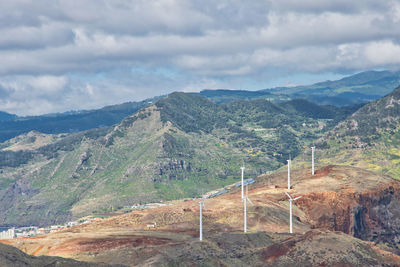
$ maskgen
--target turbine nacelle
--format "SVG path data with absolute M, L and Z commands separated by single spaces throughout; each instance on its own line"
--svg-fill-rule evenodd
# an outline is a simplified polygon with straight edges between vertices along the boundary
M 290 201 L 294 201 L 302 197 L 303 196 L 299 196 L 295 198 L 292 198 L 286 191 L 285 193 L 288 197 L 290 200 Z
M 288 196 L 290 205 L 290 218 L 289 216 L 290 224 L 290 233 L 293 233 L 293 227 L 292 212 L 292 202 L 302 197 L 303 196 L 299 196 L 295 198 L 293 198 L 289 195 L 290 194 L 286 192 L 284 193 Z

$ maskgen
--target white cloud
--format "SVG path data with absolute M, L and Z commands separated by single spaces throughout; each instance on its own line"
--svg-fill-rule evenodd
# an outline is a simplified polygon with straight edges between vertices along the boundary
M 364 46 L 363 56 L 365 56 L 366 61 L 370 63 L 370 65 L 381 65 L 388 66 L 392 65 L 397 66 L 400 64 L 400 45 L 396 44 L 391 41 L 382 41 L 378 42 L 373 42 Z
M 37 76 L 24 75 L 19 77 L 13 76 L 4 77 L 0 82 L 0 86 L 14 96 L 22 99 L 25 98 L 39 96 L 43 97 L 53 95 L 57 95 L 64 89 L 67 84 L 67 78 L 64 76 L 49 76 L 51 75 Z
M 29 81 L 29 85 L 36 90 L 39 90 L 47 94 L 48 93 L 57 93 L 61 90 L 63 90 L 67 83 L 67 78 L 65 77 L 60 77 L 45 75 L 47 76 L 40 76 L 34 77 Z
M 50 112 L 70 109 L 88 108 L 131 100 L 137 100 L 178 90 L 197 90 L 207 87 L 253 88 L 254 82 L 258 85 L 265 79 L 280 79 L 294 73 L 319 73 L 354 72 L 372 68 L 399 68 L 400 18 L 400 2 L 396 0 L 383 1 L 367 0 L 350 1 L 342 0 L 301 1 L 289 0 L 256 0 L 252 1 L 222 0 L 217 2 L 210 0 L 103 0 L 63 0 L 59 1 L 45 0 L 30 1 L 22 0 L 2 0 L 0 4 L 0 81 L 1 109 L 27 115 L 32 110 L 39 112 Z M 127 71 L 133 68 L 144 69 L 145 73 Z M 91 101 L 79 101 L 81 95 L 87 97 Z M 170 70 L 167 76 L 159 69 Z M 29 110 L 20 106 L 33 106 Z M 36 107 L 42 101 L 49 101 L 40 105 Z

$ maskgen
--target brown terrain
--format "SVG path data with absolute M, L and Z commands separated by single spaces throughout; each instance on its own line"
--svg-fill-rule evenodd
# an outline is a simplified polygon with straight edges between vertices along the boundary
M 173 202 L 169 205 L 152 209 L 134 211 L 130 213 L 113 217 L 94 223 L 76 226 L 64 231 L 38 237 L 7 240 L 1 241 L 16 247 L 29 254 L 66 257 L 84 261 L 135 266 L 151 265 L 206 266 L 400 266 L 400 250 L 398 246 L 400 238 L 400 182 L 387 176 L 382 176 L 357 168 L 341 166 L 327 166 L 317 170 L 316 175 L 312 176 L 309 169 L 292 171 L 292 190 L 287 190 L 287 173 L 260 176 L 249 188 L 249 197 L 254 205 L 248 204 L 248 234 L 243 234 L 243 203 L 240 198 L 240 188 L 233 188 L 223 195 L 205 200 L 205 209 L 203 213 L 204 241 L 198 241 L 199 213 L 199 200 L 182 200 Z M 289 192 L 293 197 L 303 196 L 294 202 L 294 234 L 289 234 L 289 203 L 284 192 Z M 146 225 L 156 223 L 158 227 L 148 229 Z
M 4 244 L 0 244 L 0 266 L 5 267 L 22 267 L 31 266 L 38 267 L 49 266 L 78 267 L 83 267 L 108 266 L 112 266 L 116 267 L 122 265 L 114 265 L 84 262 L 60 257 L 54 257 L 44 256 L 36 257 L 25 253 L 21 251 L 14 247 Z

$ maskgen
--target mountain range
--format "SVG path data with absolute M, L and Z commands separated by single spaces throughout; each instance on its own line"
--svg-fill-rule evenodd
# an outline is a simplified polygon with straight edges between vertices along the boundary
M 334 81 L 329 81 L 321 82 L 308 86 L 282 87 L 275 88 L 267 91 L 273 93 L 287 95 L 293 98 L 304 98 L 320 104 L 329 104 L 339 106 L 349 105 L 359 103 L 366 103 L 384 96 L 388 94 L 400 84 L 400 72 L 382 71 L 366 71 Z
M 240 99 L 266 99 L 277 102 L 282 101 L 286 101 L 292 99 L 305 99 L 314 103 L 327 105 L 342 106 L 366 103 L 384 96 L 388 94 L 396 87 L 400 84 L 400 72 L 384 71 L 366 71 L 337 80 L 321 82 L 310 85 L 295 86 L 287 87 L 279 87 L 255 91 L 237 90 L 203 90 L 199 94 L 211 99 L 216 102 L 229 102 Z
M 262 91 L 205 90 L 199 93 L 176 93 L 136 103 L 132 102 L 91 111 L 22 118 L 0 112 L 3 141 L 0 145 L 0 224 L 4 226 L 49 225 L 77 219 L 90 214 L 110 214 L 127 206 L 152 202 L 167 202 L 158 208 L 140 210 L 37 238 L 4 241 L 34 255 L 65 256 L 80 260 L 118 264 L 178 264 L 182 262 L 187 265 L 243 265 L 251 263 L 255 266 L 293 265 L 350 266 L 386 264 L 390 267 L 400 260 L 398 212 L 400 168 L 400 86 L 388 93 L 386 88 L 396 83 L 395 72 L 369 72 L 333 82 L 318 83 L 311 88 L 300 87 Z M 248 207 L 249 234 L 242 235 L 242 203 L 239 198 L 239 190 L 235 185 L 240 179 L 240 166 L 245 166 L 245 178 L 255 178 L 248 193 L 254 206 Z M 214 188 L 223 195 L 208 199 L 204 220 L 206 242 L 197 242 L 198 212 L 198 198 Z M 296 200 L 293 236 L 287 233 L 288 205 L 285 192 L 303 198 Z M 317 104 L 306 99 L 336 99 L 344 94 L 349 97 L 346 103 L 359 103 L 351 106 Z M 292 188 L 287 190 L 286 161 L 293 157 Z M 310 174 L 310 148 L 316 146 L 316 175 Z M 24 261 L 41 261 L 12 250 Z M 154 232 L 144 230 L 145 226 L 154 222 L 158 225 Z M 59 258 L 41 258 L 45 261 L 63 260 Z
M 400 82 L 400 72 L 382 71 L 367 71 L 350 76 L 334 81 L 327 81 L 305 86 L 283 87 L 255 91 L 241 90 L 230 90 L 226 89 L 214 90 L 203 90 L 198 94 L 211 100 L 216 103 L 225 103 L 239 100 L 264 99 L 277 103 L 297 99 L 304 99 L 317 104 L 339 106 L 346 106 L 364 104 L 384 96 L 392 91 Z M 0 112 L 0 142 L 7 140 L 30 131 L 38 131 L 44 133 L 53 134 L 77 132 L 106 126 L 110 126 L 121 122 L 123 118 L 132 114 L 142 108 L 147 106 L 161 98 L 161 96 L 137 102 L 129 102 L 122 104 L 109 106 L 96 110 L 78 111 L 43 115 L 39 116 L 18 117 L 18 116 L 4 112 Z
M 323 106 L 301 99 L 273 101 L 261 98 L 247 99 L 246 92 L 241 91 L 235 94 L 242 99 L 231 101 L 213 101 L 213 97 L 229 94 L 225 91 L 208 92 L 208 98 L 196 93 L 175 93 L 151 100 L 108 107 L 94 111 L 84 111 L 77 114 L 58 114 L 3 122 L 4 130 L 9 130 L 6 123 L 12 123 L 23 132 L 30 128 L 24 126 L 32 124 L 36 128 L 0 143 L 0 224 L 5 225 L 46 225 L 63 222 L 89 214 L 107 212 L 126 205 L 195 197 L 205 192 L 237 181 L 241 165 L 245 164 L 247 177 L 253 177 L 282 168 L 289 157 L 295 158 L 294 166 L 305 166 L 309 164 L 307 147 L 315 142 L 319 151 L 318 163 L 350 164 L 385 173 L 398 177 L 396 144 L 398 93 L 398 89 L 387 96 L 370 104 L 339 107 L 328 105 Z M 395 79 L 386 72 L 372 72 L 371 77 L 361 74 L 340 82 L 329 82 L 337 87 L 345 84 L 359 84 L 361 80 L 374 81 Z M 91 121 L 72 133 L 64 133 L 72 125 L 80 125 L 86 121 Z M 122 116 L 126 117 L 112 126 L 99 127 L 119 120 Z M 59 129 L 61 121 L 67 122 Z M 351 145 L 347 144 L 347 140 L 353 140 Z M 292 88 L 292 93 L 300 92 Z M 363 89 L 363 93 L 373 92 Z
M 203 192 L 236 182 L 239 166 L 245 163 L 247 176 L 253 177 L 266 172 L 275 170 L 284 165 L 290 154 L 293 158 L 306 146 L 353 112 L 355 108 L 341 108 L 330 106 L 320 106 L 304 100 L 293 100 L 276 104 L 264 99 L 239 101 L 217 104 L 197 94 L 174 93 L 125 118 L 122 122 L 111 127 L 106 127 L 70 134 L 45 134 L 33 131 L 3 142 L 0 147 L 0 212 L 2 225 L 45 225 L 61 222 L 89 214 L 109 211 L 125 205 L 198 196 Z

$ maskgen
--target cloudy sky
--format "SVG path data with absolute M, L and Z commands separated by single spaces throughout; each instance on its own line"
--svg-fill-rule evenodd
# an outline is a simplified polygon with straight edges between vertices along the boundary
M 138 100 L 175 91 L 197 91 L 207 88 L 224 88 L 253 90 L 285 85 L 305 84 L 330 79 L 334 79 L 365 70 L 398 69 L 400 65 L 400 1 L 352 0 L 279 0 L 273 1 L 205 0 L 0 0 L 0 110 L 22 115 L 28 115 L 96 108 L 106 105 Z

